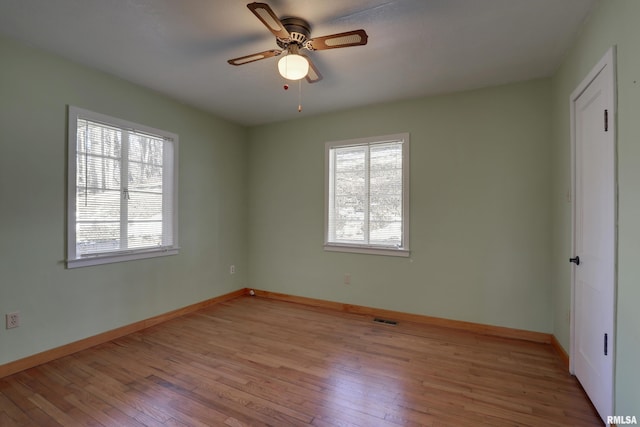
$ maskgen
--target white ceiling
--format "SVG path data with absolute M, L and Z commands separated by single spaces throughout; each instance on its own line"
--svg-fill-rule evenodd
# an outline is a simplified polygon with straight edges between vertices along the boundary
M 298 113 L 298 83 L 293 83 L 288 91 L 283 90 L 283 81 L 277 73 L 277 57 L 235 67 L 228 64 L 227 59 L 276 48 L 274 37 L 246 6 L 249 0 L 0 0 L 0 32 L 76 61 L 166 94 L 174 98 L 239 123 L 250 125 L 283 120 L 329 111 L 406 98 L 464 90 L 548 76 L 554 72 L 596 0 L 265 0 L 278 16 L 298 16 L 312 23 L 311 37 L 364 28 L 369 36 L 369 45 L 308 53 L 325 79 L 312 85 L 302 82 L 303 113 Z

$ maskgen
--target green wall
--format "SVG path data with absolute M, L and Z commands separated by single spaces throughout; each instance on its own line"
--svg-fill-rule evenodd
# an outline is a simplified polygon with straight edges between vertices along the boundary
M 244 287 L 247 261 L 246 234 L 246 129 L 177 103 L 153 92 L 25 46 L 5 38 L 0 38 L 0 276 L 0 314 L 20 310 L 22 326 L 11 330 L 0 327 L 0 365 L 8 362 Z M 175 256 L 67 270 L 64 265 L 65 253 L 66 125 L 67 103 L 102 113 L 177 133 L 180 138 L 179 188 L 180 254 Z M 239 268 L 233 277 L 228 274 L 231 262 Z
M 480 323 L 545 332 L 552 332 L 552 307 L 549 283 L 550 211 L 550 80 L 545 79 L 462 93 L 392 103 L 251 128 L 249 135 L 249 282 L 252 287 L 296 295 Z M 324 142 L 401 132 L 411 133 L 411 209 L 411 258 L 327 252 L 323 251 L 324 167 Z M 345 273 L 351 274 L 351 285 L 342 284 Z
M 571 206 L 565 197 L 571 186 L 570 163 L 570 138 L 569 97 L 572 92 L 612 45 L 617 45 L 617 80 L 618 112 L 617 122 L 618 180 L 619 201 L 618 205 L 617 328 L 616 347 L 615 410 L 617 415 L 640 415 L 640 371 L 637 366 L 640 359 L 640 286 L 638 280 L 640 276 L 640 193 L 639 189 L 640 177 L 640 28 L 637 21 L 640 16 L 640 2 L 636 0 L 607 0 L 598 4 L 562 65 L 552 79 L 553 104 L 552 193 L 553 256 L 552 275 L 554 310 L 554 333 L 565 348 L 569 348 L 569 320 L 571 301 L 570 266 L 567 261 L 571 253 Z

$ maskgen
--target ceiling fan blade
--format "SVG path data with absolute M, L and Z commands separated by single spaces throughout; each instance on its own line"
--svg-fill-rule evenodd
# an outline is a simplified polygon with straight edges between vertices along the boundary
M 247 6 L 270 31 L 277 37 L 282 39 L 286 39 L 290 38 L 290 34 L 284 27 L 279 19 L 268 5 L 264 3 L 255 2 L 247 5 Z
M 281 55 L 282 51 L 277 49 L 269 50 L 228 60 L 229 64 L 237 66 L 256 61 L 276 56 Z
M 368 34 L 362 29 L 310 39 L 305 45 L 307 47 L 312 50 L 323 50 L 328 49 L 349 47 L 353 46 L 366 45 L 368 40 Z
M 304 55 L 301 55 L 306 58 L 309 64 L 309 69 L 308 73 L 305 77 L 308 83 L 315 83 L 321 80 L 322 80 L 322 76 L 318 71 L 314 64 L 308 56 Z

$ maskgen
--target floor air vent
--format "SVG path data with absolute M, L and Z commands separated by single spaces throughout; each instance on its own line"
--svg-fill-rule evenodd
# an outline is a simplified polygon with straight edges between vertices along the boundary
M 373 321 L 379 323 L 390 325 L 397 325 L 397 322 L 392 320 L 385 319 L 379 318 L 374 318 Z

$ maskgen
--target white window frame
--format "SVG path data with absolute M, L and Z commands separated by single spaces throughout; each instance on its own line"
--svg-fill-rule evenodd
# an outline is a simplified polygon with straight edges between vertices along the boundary
M 178 238 L 178 152 L 179 140 L 178 135 L 165 131 L 69 105 L 68 110 L 68 164 L 67 187 L 67 268 L 73 268 L 119 262 L 179 254 Z M 172 235 L 172 244 L 155 248 L 128 249 L 81 255 L 76 252 L 76 223 L 77 167 L 77 129 L 78 119 L 84 119 L 122 129 L 155 136 L 170 142 L 173 148 L 173 163 L 165 166 L 171 176 L 167 177 L 168 181 L 162 185 L 170 185 L 172 192 L 171 202 L 172 206 L 171 218 L 164 220 L 163 228 L 169 227 Z
M 405 257 L 410 257 L 409 234 L 410 219 L 409 186 L 409 155 L 410 137 L 409 132 L 389 135 L 369 137 L 340 141 L 326 142 L 325 147 L 325 197 L 324 220 L 324 250 L 330 251 Z M 402 142 L 402 242 L 400 246 L 392 246 L 369 244 L 349 243 L 330 241 L 330 222 L 329 217 L 332 204 L 330 199 L 331 195 L 330 187 L 334 181 L 331 169 L 331 163 L 332 149 L 361 146 L 372 146 L 391 142 Z

